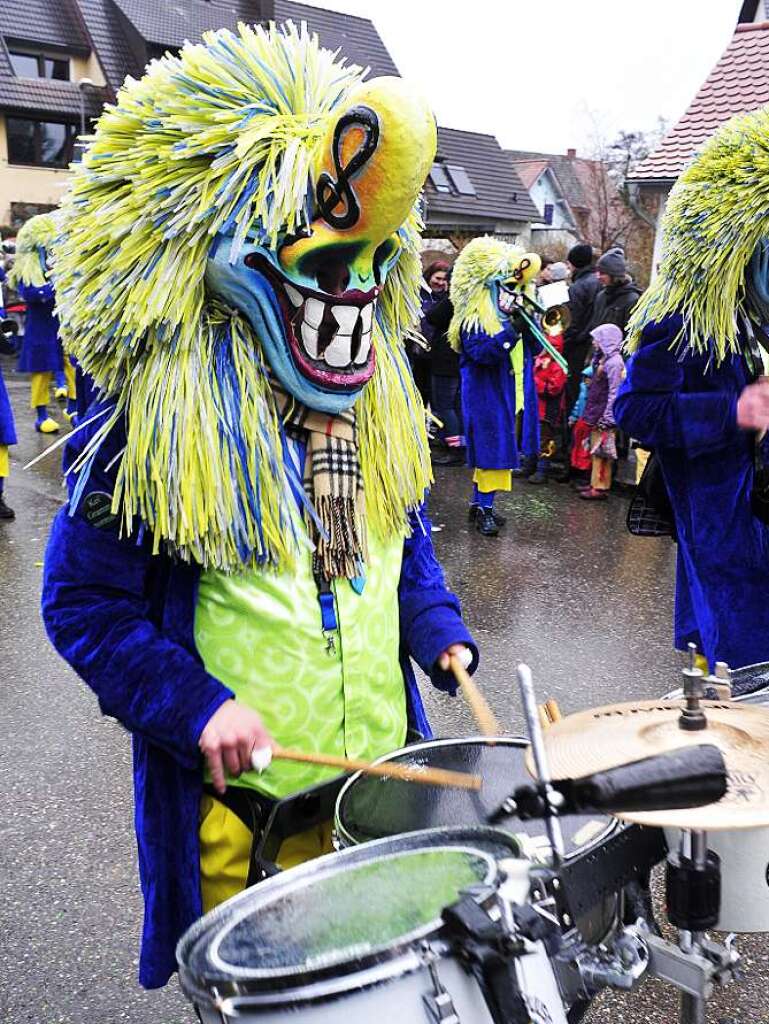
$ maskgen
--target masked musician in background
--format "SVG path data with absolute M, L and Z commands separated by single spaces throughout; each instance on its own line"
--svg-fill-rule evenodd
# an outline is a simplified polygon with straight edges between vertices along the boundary
M 454 311 L 448 334 L 449 342 L 460 355 L 461 389 L 468 462 L 473 469 L 473 492 L 468 515 L 483 536 L 496 536 L 506 520 L 493 509 L 496 492 L 511 490 L 511 472 L 519 463 L 516 435 L 516 413 L 524 408 L 526 384 L 524 345 L 534 345 L 529 335 L 514 324 L 515 303 L 522 292 L 535 296 L 534 282 L 540 269 L 539 257 L 495 238 L 486 236 L 472 239 L 460 253 L 454 265 L 450 293 Z M 537 419 L 535 391 L 527 413 Z
M 769 489 L 766 485 L 766 431 L 769 426 L 769 384 L 765 377 L 769 339 L 769 171 L 765 154 L 769 145 L 769 111 L 769 107 L 730 120 L 712 138 L 678 180 L 667 205 L 664 224 L 664 255 L 658 276 L 636 306 L 628 326 L 628 350 L 633 354 L 615 403 L 616 424 L 654 451 L 673 512 L 678 545 L 674 634 L 678 649 L 694 641 L 713 669 L 715 661 L 724 661 L 734 668 L 769 660 Z
M 71 419 L 76 399 L 75 372 L 68 358 L 63 352 L 58 319 L 54 311 L 56 299 L 50 268 L 50 252 L 58 231 L 57 220 L 50 214 L 39 214 L 29 219 L 19 231 L 16 242 L 16 254 L 14 263 L 8 275 L 8 282 L 15 287 L 27 307 L 24 334 L 18 366 L 18 371 L 31 374 L 30 406 L 36 415 L 35 429 L 42 434 L 58 433 L 60 425 L 48 412 L 51 385 L 56 380 L 56 395 L 69 401 L 65 418 Z
M 148 988 L 163 985 L 175 968 L 174 943 L 197 916 L 260 877 L 254 871 L 259 840 L 274 803 L 337 776 L 337 770 L 285 760 L 255 764 L 274 742 L 309 752 L 370 759 L 402 746 L 408 731 L 430 732 L 409 659 L 414 658 L 437 686 L 453 691 L 450 654 L 474 667 L 476 652 L 436 560 L 422 503 L 431 476 L 424 415 L 402 344 L 420 317 L 419 193 L 434 156 L 437 132 L 431 111 L 400 78 L 372 79 L 318 46 L 317 37 L 290 26 L 207 33 L 202 43 L 152 62 L 141 81 L 130 80 L 101 118 L 64 203 L 64 227 L 55 262 L 63 329 L 84 372 L 92 375 L 99 395 L 66 451 L 70 504 L 56 517 L 46 558 L 43 613 L 51 640 L 97 694 L 103 711 L 119 719 L 133 735 L 136 823 L 145 917 L 139 980 Z M 286 839 L 277 861 L 284 867 L 330 850 L 330 822 L 320 819 Z

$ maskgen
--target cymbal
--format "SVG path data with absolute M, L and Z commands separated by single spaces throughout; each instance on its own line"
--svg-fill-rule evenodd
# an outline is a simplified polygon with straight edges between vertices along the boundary
M 720 801 L 701 807 L 678 810 L 639 812 L 616 815 L 624 820 L 644 825 L 715 831 L 769 826 L 769 707 L 722 701 L 701 701 L 708 723 L 707 729 L 689 732 L 680 729 L 677 723 L 684 701 L 647 701 L 612 705 L 585 710 L 565 717 L 549 726 L 543 734 L 551 774 L 554 779 L 578 777 L 686 746 L 710 743 L 722 750 L 728 773 L 728 791 Z M 530 750 L 526 758 L 529 771 L 534 773 Z

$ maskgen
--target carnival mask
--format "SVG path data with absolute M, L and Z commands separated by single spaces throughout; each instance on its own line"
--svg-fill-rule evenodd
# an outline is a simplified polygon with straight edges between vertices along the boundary
M 282 386 L 308 407 L 334 414 L 351 407 L 374 372 L 376 355 L 371 337 L 378 296 L 402 249 L 400 231 L 415 202 L 434 157 L 436 131 L 433 117 L 424 103 L 397 78 L 379 78 L 363 84 L 354 93 L 322 143 L 315 172 L 312 218 L 301 232 L 281 236 L 274 246 L 246 244 L 233 259 L 232 238 L 220 234 L 208 261 L 206 286 L 245 313 L 260 338 L 268 364 Z

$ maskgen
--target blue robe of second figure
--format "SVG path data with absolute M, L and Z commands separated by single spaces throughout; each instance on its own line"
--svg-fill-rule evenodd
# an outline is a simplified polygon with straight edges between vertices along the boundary
M 745 359 L 735 354 L 716 367 L 704 356 L 687 351 L 682 358 L 670 349 L 682 322 L 678 315 L 644 327 L 640 348 L 629 361 L 627 375 L 615 403 L 615 420 L 622 429 L 656 451 L 675 516 L 678 544 L 674 631 L 676 648 L 685 649 L 688 642 L 695 642 L 713 668 L 715 661 L 725 661 L 733 668 L 769 660 L 769 529 L 751 513 L 751 495 L 754 472 L 754 434 L 737 427 L 736 408 L 739 395 L 752 378 Z
M 59 322 L 54 313 L 55 301 L 55 294 L 53 286 L 46 283 L 40 287 L 36 287 L 19 283 L 18 288 L 19 295 L 27 305 L 23 343 L 17 369 L 24 373 L 57 373 L 63 370 L 63 355 L 61 343 L 59 339 Z
M 466 434 L 468 463 L 473 469 L 492 470 L 511 470 L 518 467 L 518 453 L 516 441 L 516 399 L 515 378 L 511 369 L 510 353 L 519 339 L 518 333 L 508 321 L 499 333 L 492 337 L 481 331 L 461 331 L 460 365 L 462 404 Z
M 480 330 L 461 330 L 460 372 L 463 416 L 465 424 L 468 463 L 475 471 L 473 479 L 474 486 L 470 518 L 480 510 L 479 528 L 482 533 L 495 534 L 505 520 L 493 512 L 493 502 L 497 490 L 511 490 L 511 471 L 519 467 L 519 457 L 516 439 L 516 379 L 511 366 L 511 353 L 521 337 L 510 321 L 506 321 L 500 331 L 492 336 Z M 533 384 L 531 343 L 524 334 L 523 372 L 524 416 L 523 428 L 524 444 L 531 443 L 531 416 L 536 420 L 536 393 L 532 402 L 527 394 L 527 382 Z
M 49 416 L 47 408 L 51 382 L 54 376 L 62 375 L 69 379 L 57 381 L 59 385 L 66 389 L 64 393 L 71 392 L 70 396 L 74 401 L 74 372 L 65 361 L 59 334 L 59 322 L 54 312 L 55 304 L 55 294 L 53 286 L 47 283 L 40 286 L 36 286 L 19 283 L 17 287 L 20 296 L 27 305 L 24 335 L 18 366 L 19 371 L 31 374 L 31 387 L 30 406 L 36 413 L 36 430 L 45 434 L 58 432 L 59 424 Z

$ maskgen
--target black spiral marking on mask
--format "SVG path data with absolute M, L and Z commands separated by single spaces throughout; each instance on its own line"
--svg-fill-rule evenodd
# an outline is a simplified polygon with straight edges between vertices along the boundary
M 328 172 L 323 172 L 318 179 L 316 197 L 318 209 L 324 220 L 333 228 L 346 229 L 355 225 L 360 217 L 360 205 L 350 181 L 369 161 L 377 148 L 380 132 L 378 116 L 371 108 L 358 106 L 345 113 L 337 122 L 334 133 L 332 153 L 337 177 L 336 181 Z M 342 166 L 340 153 L 342 138 L 346 130 L 352 127 L 363 128 L 364 136 L 362 144 L 346 165 Z M 333 212 L 343 201 L 344 212 L 337 214 Z

